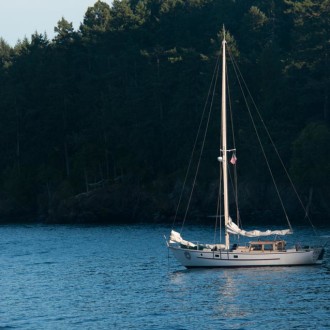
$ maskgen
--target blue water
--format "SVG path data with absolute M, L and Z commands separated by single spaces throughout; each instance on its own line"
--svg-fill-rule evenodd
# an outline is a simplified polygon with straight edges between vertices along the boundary
M 163 236 L 169 232 L 169 228 L 152 226 L 114 226 L 92 227 L 44 226 L 1 226 L 0 231 L 0 329 L 279 329 L 330 329 L 330 265 L 329 250 L 324 265 L 305 267 L 186 270 L 168 253 Z M 199 231 L 204 236 L 212 235 L 207 227 L 194 227 L 186 235 L 193 236 Z M 306 238 L 309 233 L 306 229 L 299 229 L 297 233 Z M 326 235 L 330 235 L 330 228 L 322 231 Z

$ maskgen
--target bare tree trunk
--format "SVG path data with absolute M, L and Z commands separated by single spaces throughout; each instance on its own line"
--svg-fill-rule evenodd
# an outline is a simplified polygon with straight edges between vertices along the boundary
M 20 159 L 20 117 L 19 112 L 17 108 L 17 105 L 15 105 L 16 111 L 16 159 L 18 172 L 20 175 L 21 170 Z M 15 98 L 15 102 L 16 104 L 16 100 Z
M 88 176 L 87 172 L 86 167 L 84 167 L 84 171 L 85 179 L 86 192 L 89 192 Z
M 70 166 L 69 159 L 68 150 L 67 143 L 68 142 L 64 141 L 64 154 L 65 158 L 66 172 L 67 177 L 70 177 Z
M 309 191 L 309 195 L 308 202 L 306 206 L 306 212 L 305 216 L 306 218 L 309 217 L 310 208 L 312 203 L 313 191 L 313 187 L 310 187 Z
M 69 179 L 70 175 L 70 165 L 68 148 L 67 139 L 67 102 L 65 98 L 64 97 L 63 104 L 64 102 L 63 107 L 62 118 L 63 122 L 64 140 L 64 153 L 66 170 L 66 174 Z
M 325 88 L 324 107 L 324 119 L 326 122 L 329 121 L 329 113 L 328 115 L 329 109 L 329 91 L 330 77 L 330 73 L 328 57 L 328 53 L 326 51 L 325 58 Z

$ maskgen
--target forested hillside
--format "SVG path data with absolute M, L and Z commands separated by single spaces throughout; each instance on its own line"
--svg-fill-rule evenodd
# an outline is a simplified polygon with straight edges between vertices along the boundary
M 154 221 L 172 217 L 175 211 L 216 59 L 220 46 L 220 32 L 224 23 L 230 34 L 230 44 L 252 93 L 295 183 L 305 205 L 313 217 L 324 223 L 330 218 L 330 115 L 329 111 L 330 69 L 330 2 L 311 0 L 258 0 L 114 0 L 111 6 L 100 0 L 88 8 L 78 31 L 64 18 L 59 17 L 54 40 L 48 40 L 47 36 L 37 33 L 11 47 L 0 38 L 0 217 L 4 222 L 30 218 L 51 222 L 72 222 Z M 274 192 L 269 188 L 270 180 L 264 177 L 257 162 L 257 152 L 249 143 L 250 134 L 244 120 L 236 115 L 242 126 L 239 132 L 242 143 L 239 164 L 244 164 L 238 173 L 243 185 L 240 195 L 243 214 L 249 215 L 253 207 L 262 214 L 276 214 L 274 207 Z M 192 204 L 193 216 L 214 214 L 213 203 L 216 199 L 216 180 L 218 139 L 208 151 L 209 166 L 203 169 Z M 283 180 L 281 187 L 291 208 L 290 215 L 302 218 Z M 218 118 L 212 121 L 212 130 L 219 126 Z

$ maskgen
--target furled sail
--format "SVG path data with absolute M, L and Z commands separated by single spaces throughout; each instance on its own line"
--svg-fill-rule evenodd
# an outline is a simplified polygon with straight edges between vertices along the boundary
M 292 231 L 289 229 L 282 230 L 278 230 L 270 231 L 272 230 L 262 231 L 257 230 L 247 231 L 243 230 L 238 227 L 232 220 L 233 219 L 229 219 L 229 221 L 226 227 L 228 232 L 231 234 L 235 234 L 244 236 L 249 237 L 269 236 L 272 235 L 278 235 L 282 236 L 283 235 L 292 234 Z
M 170 243 L 179 243 L 185 247 L 185 248 L 192 249 L 198 249 L 198 247 L 202 247 L 202 248 L 219 250 L 225 248 L 225 245 L 223 244 L 195 244 L 191 242 L 185 240 L 181 237 L 180 233 L 176 232 L 177 231 L 172 230 L 170 236 L 169 244 Z
M 170 243 L 179 243 L 184 245 L 188 247 L 194 247 L 197 245 L 193 243 L 182 239 L 181 234 L 173 230 L 171 232 L 170 239 Z

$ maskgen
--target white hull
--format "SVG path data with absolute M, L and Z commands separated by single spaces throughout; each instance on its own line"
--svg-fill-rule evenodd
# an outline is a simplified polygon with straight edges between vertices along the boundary
M 219 251 L 212 251 L 208 252 L 181 248 L 179 247 L 169 246 L 177 260 L 184 266 L 188 268 L 199 267 L 249 267 L 272 266 L 287 266 L 310 265 L 320 264 L 322 260 L 318 260 L 322 252 L 322 248 L 318 248 L 303 250 L 290 249 L 285 251 L 267 252 L 266 251 L 260 252 L 251 252 L 229 251 L 225 250 Z
M 236 149 L 227 149 L 227 122 L 226 99 L 226 51 L 225 30 L 224 37 L 222 44 L 222 85 L 221 138 L 222 146 L 218 160 L 222 163 L 222 172 L 223 184 L 221 194 L 223 193 L 223 217 L 225 226 L 225 244 L 204 244 L 194 243 L 184 240 L 179 233 L 173 230 L 167 243 L 177 260 L 184 266 L 188 268 L 195 267 L 245 267 L 268 266 L 286 266 L 313 265 L 321 263 L 324 251 L 324 248 L 299 248 L 299 247 L 287 249 L 286 244 L 284 240 L 262 241 L 249 242 L 247 246 L 238 246 L 235 243 L 230 250 L 230 234 L 238 235 L 248 237 L 256 237 L 269 236 L 280 237 L 288 234 L 292 234 L 292 228 L 284 209 L 283 210 L 288 221 L 289 229 L 270 231 L 272 230 L 262 231 L 257 230 L 245 231 L 232 221 L 229 215 L 228 174 L 228 169 L 229 163 L 236 164 Z M 229 162 L 229 153 L 232 153 L 232 158 Z M 218 210 L 220 215 L 222 210 Z M 276 188 L 278 194 L 278 188 Z

